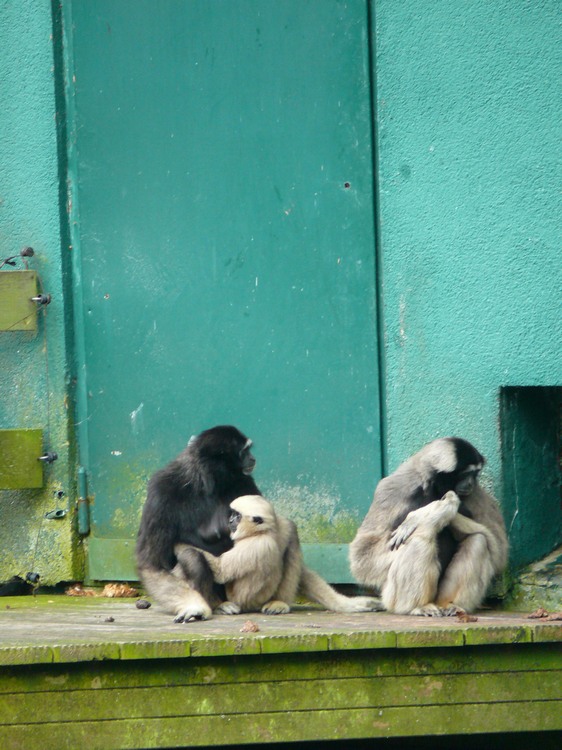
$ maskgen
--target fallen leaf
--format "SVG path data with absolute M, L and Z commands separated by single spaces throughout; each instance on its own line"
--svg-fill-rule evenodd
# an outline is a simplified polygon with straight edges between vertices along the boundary
M 528 615 L 528 619 L 537 619 L 544 618 L 548 616 L 548 611 L 541 607 L 540 607 L 532 613 Z
M 92 589 L 86 589 L 80 584 L 78 583 L 71 586 L 65 590 L 65 594 L 71 596 L 83 596 L 92 597 L 97 596 L 96 590 Z
M 478 617 L 468 614 L 470 613 L 463 612 L 459 612 L 456 616 L 458 621 L 462 623 L 472 622 L 476 622 L 478 621 Z
M 247 620 L 244 624 L 240 630 L 240 632 L 259 632 L 260 630 L 259 626 L 251 620 Z
M 127 584 L 111 583 L 105 586 L 101 595 L 105 597 L 114 598 L 135 597 L 139 595 L 138 589 L 132 587 Z

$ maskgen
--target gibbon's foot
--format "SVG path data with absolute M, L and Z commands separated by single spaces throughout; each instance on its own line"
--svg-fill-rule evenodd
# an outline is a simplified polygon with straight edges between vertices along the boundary
M 463 615 L 467 614 L 465 609 L 457 605 L 454 602 L 446 606 L 441 606 L 440 608 L 442 612 L 442 616 L 450 616 Z
M 288 614 L 290 611 L 290 606 L 286 603 L 282 601 L 277 600 L 273 600 L 267 603 L 261 608 L 262 613 L 271 615 Z
M 220 614 L 227 615 L 236 615 L 241 613 L 241 607 L 237 603 L 230 601 L 226 600 L 220 604 L 215 608 L 215 612 Z
M 204 617 L 200 614 L 194 615 L 189 615 L 187 616 L 183 614 L 178 614 L 174 619 L 174 623 L 184 623 L 195 622 L 193 621 L 208 619 Z
M 211 618 L 212 614 L 210 608 L 192 607 L 188 607 L 184 610 L 179 612 L 174 619 L 174 623 L 187 623 L 199 620 L 207 620 Z
M 440 617 L 444 614 L 442 609 L 432 602 L 427 604 L 413 609 L 409 614 L 415 616 L 436 617 Z

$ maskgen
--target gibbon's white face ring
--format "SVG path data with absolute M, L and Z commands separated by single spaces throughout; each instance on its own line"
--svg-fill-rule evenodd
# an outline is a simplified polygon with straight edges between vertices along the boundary
M 245 475 L 250 475 L 253 471 L 255 467 L 256 461 L 252 454 L 250 453 L 250 449 L 253 445 L 253 441 L 249 438 L 239 454 L 243 457 L 243 461 L 242 472 Z

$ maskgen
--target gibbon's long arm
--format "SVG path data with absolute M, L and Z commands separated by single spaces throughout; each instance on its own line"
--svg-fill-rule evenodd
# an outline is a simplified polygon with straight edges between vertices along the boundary
M 461 514 L 457 513 L 451 521 L 451 528 L 459 535 L 461 539 L 467 536 L 476 534 L 480 534 L 485 537 L 489 552 L 494 561 L 501 559 L 502 555 L 501 546 L 496 537 L 486 526 L 471 519 Z
M 283 551 L 282 564 L 283 568 L 281 581 L 272 599 L 264 604 L 261 611 L 265 614 L 285 614 L 289 612 L 291 606 L 296 600 L 299 588 L 303 563 L 303 557 L 296 525 L 291 521 L 283 517 L 278 516 L 279 546 Z
M 262 534 L 238 541 L 232 549 L 224 553 L 219 558 L 204 552 L 202 552 L 211 569 L 216 582 L 222 584 L 237 580 L 254 573 L 259 570 L 260 578 L 268 574 L 273 562 L 279 560 L 279 550 L 275 540 L 268 535 Z
M 410 512 L 404 521 L 391 536 L 389 547 L 389 565 L 386 582 L 382 592 L 383 605 L 391 611 L 401 614 L 436 615 L 441 613 L 434 601 L 437 593 L 440 570 L 438 555 L 437 535 L 454 517 L 459 507 L 460 501 L 455 492 L 449 491 L 444 498 Z
M 472 518 L 468 518 L 463 515 L 459 518 L 455 516 L 451 524 L 451 528 L 454 534 L 458 536 L 480 534 L 484 536 L 495 574 L 499 573 L 506 567 L 508 552 L 508 542 L 504 522 L 499 507 L 493 498 L 478 485 L 471 496 L 470 509 L 472 513 Z
M 223 567 L 221 563 L 221 557 L 217 557 L 213 555 L 206 552 L 205 550 L 199 549 L 199 550 L 206 560 L 211 570 L 214 579 L 217 583 L 222 584 L 226 583 L 226 581 L 223 577 Z

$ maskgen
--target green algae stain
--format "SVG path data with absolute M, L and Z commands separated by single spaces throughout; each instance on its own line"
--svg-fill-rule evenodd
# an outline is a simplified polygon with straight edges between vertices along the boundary
M 294 521 L 297 525 L 300 539 L 302 543 L 349 543 L 354 537 L 360 521 L 358 514 L 347 509 L 338 494 L 333 488 L 320 486 L 291 486 L 275 483 L 267 489 L 266 495 L 273 503 L 278 513 Z

